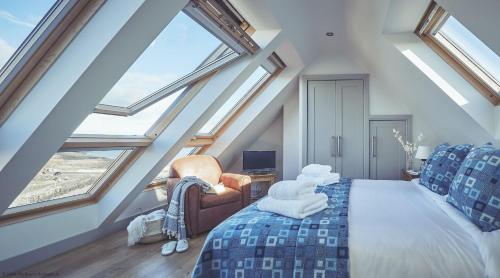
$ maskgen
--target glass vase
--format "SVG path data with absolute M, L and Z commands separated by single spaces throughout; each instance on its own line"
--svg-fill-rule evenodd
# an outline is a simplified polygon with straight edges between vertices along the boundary
M 405 169 L 406 171 L 411 170 L 413 170 L 413 164 L 412 166 L 413 159 L 411 158 L 413 158 L 412 154 L 408 153 L 406 153 L 406 169 Z

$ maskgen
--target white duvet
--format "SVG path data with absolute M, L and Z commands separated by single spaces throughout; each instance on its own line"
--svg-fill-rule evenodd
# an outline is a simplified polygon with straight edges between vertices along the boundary
M 466 278 L 485 277 L 485 267 L 478 248 L 473 238 L 435 203 L 435 201 L 410 182 L 396 181 L 354 180 L 351 188 L 349 208 L 349 235 L 350 273 L 352 278 L 377 277 L 389 278 L 394 277 L 462 277 Z

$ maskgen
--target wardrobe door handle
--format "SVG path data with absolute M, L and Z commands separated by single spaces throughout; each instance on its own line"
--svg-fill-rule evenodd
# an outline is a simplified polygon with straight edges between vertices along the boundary
M 372 157 L 376 157 L 377 153 L 376 155 L 376 136 L 372 136 Z
M 332 157 L 336 157 L 337 154 L 336 153 L 337 146 L 334 146 L 334 145 L 336 142 L 336 136 L 331 136 L 330 144 L 331 154 Z
M 342 138 L 343 137 L 339 136 L 337 138 L 337 153 L 338 157 L 342 157 L 342 151 L 343 143 Z

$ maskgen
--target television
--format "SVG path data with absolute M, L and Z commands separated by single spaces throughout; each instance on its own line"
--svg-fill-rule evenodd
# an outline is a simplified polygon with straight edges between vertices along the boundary
M 276 151 L 243 151 L 243 170 L 247 172 L 254 173 L 264 173 L 273 171 L 276 167 Z

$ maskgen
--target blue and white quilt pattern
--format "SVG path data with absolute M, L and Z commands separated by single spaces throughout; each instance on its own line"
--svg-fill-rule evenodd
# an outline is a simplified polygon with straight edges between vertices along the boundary
M 318 187 L 316 192 L 322 192 L 328 195 L 329 199 L 327 209 L 301 220 L 286 217 L 278 214 L 261 211 L 253 204 L 234 215 L 222 223 L 209 233 L 204 246 L 199 256 L 192 277 L 349 277 L 348 220 L 348 203 L 351 180 L 347 178 L 342 178 L 339 183 Z

